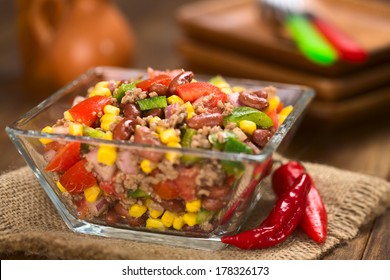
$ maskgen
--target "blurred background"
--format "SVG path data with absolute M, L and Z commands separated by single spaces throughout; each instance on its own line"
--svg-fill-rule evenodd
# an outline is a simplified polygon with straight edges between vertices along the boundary
M 307 0 L 306 9 L 346 36 L 364 52 L 344 57 L 337 51 L 324 50 L 320 55 L 328 55 L 325 60 L 319 60 L 302 47 L 307 43 L 294 41 L 299 37 L 305 40 L 308 36 L 299 36 L 299 25 L 285 26 L 286 14 L 277 10 L 278 23 L 264 19 L 264 6 L 259 6 L 255 0 L 171 0 L 167 1 L 138 0 L 0 0 L 0 146 L 1 150 L 0 173 L 25 165 L 4 130 L 5 126 L 18 118 L 62 86 L 92 66 L 109 65 L 144 69 L 149 66 L 158 69 L 184 68 L 200 74 L 216 74 L 306 85 L 316 89 L 316 97 L 310 106 L 300 127 L 284 154 L 289 157 L 301 160 L 307 160 L 390 179 L 390 130 L 388 110 L 390 102 L 390 5 L 388 0 Z M 371 223 L 362 233 L 361 237 L 342 249 L 335 252 L 330 258 L 350 259 L 363 257 L 388 258 L 388 252 L 376 251 L 377 255 L 367 255 L 366 245 L 374 228 Z M 387 232 L 385 224 L 390 222 L 389 210 L 386 216 L 376 223 L 381 231 Z M 297 33 L 287 32 L 293 28 Z

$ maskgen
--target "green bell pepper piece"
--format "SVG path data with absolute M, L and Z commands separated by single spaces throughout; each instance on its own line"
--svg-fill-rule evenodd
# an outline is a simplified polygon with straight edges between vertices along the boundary
M 137 198 L 145 198 L 150 196 L 147 193 L 142 190 L 138 188 L 135 190 L 128 190 L 128 194 L 127 192 L 128 197 Z
M 121 84 L 119 88 L 116 91 L 113 96 L 113 97 L 117 99 L 118 103 L 120 103 L 126 92 L 130 90 L 134 90 L 136 87 L 136 86 L 135 82 L 131 82 L 126 84 Z
M 85 125 L 83 127 L 83 135 L 85 135 L 89 137 L 96 138 L 104 138 L 105 134 L 106 133 L 100 130 L 95 129 Z
M 232 113 L 224 118 L 224 122 L 223 122 L 225 126 L 229 123 L 236 123 L 238 126 L 240 121 L 245 120 L 251 121 L 256 123 L 257 126 L 264 128 L 268 128 L 272 126 L 273 124 L 272 120 L 268 115 L 263 112 L 256 109 L 249 107 L 241 106 L 233 109 Z
M 158 108 L 163 108 L 167 107 L 167 101 L 166 96 L 156 96 L 154 97 L 148 98 L 140 100 L 137 101 L 138 106 L 140 107 L 141 111 L 145 111 Z
M 253 150 L 247 145 L 246 144 L 241 142 L 237 139 L 232 137 L 233 138 L 228 138 L 223 151 L 227 152 L 242 153 L 253 154 Z M 221 164 L 226 173 L 230 175 L 234 174 L 238 175 L 242 173 L 245 169 L 243 164 L 242 163 L 237 161 L 221 160 Z

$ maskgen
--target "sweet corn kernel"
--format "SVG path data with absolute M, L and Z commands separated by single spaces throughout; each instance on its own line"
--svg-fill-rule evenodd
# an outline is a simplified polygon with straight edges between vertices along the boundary
M 143 159 L 140 164 L 141 169 L 144 173 L 148 174 L 152 172 L 157 166 L 157 163 L 151 161 L 147 159 Z
M 149 119 L 149 124 L 156 123 L 158 123 L 161 119 L 157 116 L 155 116 Z
M 143 205 L 135 204 L 131 206 L 129 210 L 129 215 L 133 217 L 138 218 L 142 216 L 147 210 L 147 207 Z
M 189 102 L 187 102 L 183 104 L 184 107 L 185 105 L 187 113 L 187 117 L 188 119 L 193 117 L 195 114 L 195 112 L 193 107 L 191 103 Z
M 61 185 L 60 181 L 57 181 L 56 184 L 58 188 L 62 193 L 66 192 L 66 190 L 62 184 Z
M 83 125 L 81 124 L 75 123 L 71 123 L 69 126 L 69 134 L 76 136 L 78 135 L 81 136 L 83 135 Z
M 118 116 L 120 112 L 120 109 L 118 107 L 111 105 L 108 105 L 104 106 L 103 110 L 104 114 L 112 114 Z
M 162 143 L 166 144 L 169 142 L 180 142 L 180 138 L 177 134 L 175 130 L 176 129 L 170 128 L 165 130 L 164 130 L 160 132 L 159 136 Z
M 165 228 L 161 220 L 160 219 L 148 218 L 146 221 L 146 228 L 151 229 L 157 229 L 161 230 L 165 229 Z
M 108 140 L 112 140 L 113 139 L 113 135 L 111 131 L 107 131 L 104 136 L 103 139 Z
M 172 163 L 176 162 L 177 160 L 181 155 L 180 153 L 176 152 L 168 152 L 165 154 L 165 158 Z M 168 147 L 172 147 L 181 148 L 181 147 L 180 143 L 176 142 L 168 142 L 167 145 Z
M 232 92 L 241 92 L 241 91 L 245 90 L 245 88 L 238 86 L 233 86 L 232 88 Z
M 157 218 L 161 216 L 162 215 L 164 211 L 153 209 L 154 208 L 149 208 L 149 216 L 153 218 Z
M 267 107 L 267 111 L 276 110 L 278 107 L 280 103 L 280 99 L 279 97 L 275 95 L 275 96 L 271 98 L 268 100 L 269 104 L 268 109 Z
M 171 95 L 171 96 L 167 98 L 167 100 L 168 104 L 172 104 L 179 103 L 180 105 L 184 104 L 184 102 L 179 96 L 175 95 Z
M 184 225 L 185 224 L 182 216 L 176 216 L 175 218 L 174 216 L 173 224 L 173 228 L 177 230 L 181 230 L 181 229 Z
M 72 116 L 68 110 L 66 111 L 65 111 L 63 115 L 64 115 L 64 119 L 68 121 L 74 121 L 74 120 Z
M 92 97 L 97 95 L 100 96 L 106 96 L 110 97 L 111 96 L 111 92 L 108 88 L 109 81 L 103 81 L 98 83 L 97 83 L 94 88 L 89 95 L 89 97 Z
M 284 107 L 279 113 L 279 115 L 283 115 L 288 116 L 291 112 L 293 110 L 293 106 L 291 105 Z
M 188 201 L 186 203 L 186 210 L 189 212 L 194 213 L 199 211 L 201 207 L 201 201 L 200 199 L 196 199 L 198 200 Z
M 183 219 L 184 223 L 190 226 L 193 226 L 197 224 L 197 214 L 195 213 L 186 213 L 183 215 Z
M 246 120 L 242 120 L 241 122 L 240 120 L 239 126 L 242 131 L 250 135 L 252 135 L 255 130 L 256 130 L 257 126 L 255 122 L 250 121 Z
M 43 133 L 53 133 L 54 131 L 54 130 L 51 126 L 47 126 L 45 127 L 40 131 Z M 41 143 L 45 145 L 53 141 L 53 140 L 46 138 L 40 138 L 39 140 Z
M 109 113 L 105 114 L 100 118 L 101 125 L 101 128 L 106 131 L 109 131 L 111 127 L 111 125 L 117 122 L 118 120 L 116 115 Z
M 98 162 L 106 165 L 110 166 L 114 165 L 117 157 L 117 153 L 116 148 L 115 146 L 103 145 L 101 145 L 98 150 L 97 158 Z
M 101 193 L 101 192 L 100 188 L 96 185 L 93 186 L 88 188 L 84 190 L 84 195 L 85 199 L 89 202 L 95 202 L 97 198 L 98 198 Z
M 172 226 L 174 222 L 174 221 L 177 216 L 176 214 L 167 210 L 166 210 L 161 218 L 161 220 L 164 226 L 168 228 Z

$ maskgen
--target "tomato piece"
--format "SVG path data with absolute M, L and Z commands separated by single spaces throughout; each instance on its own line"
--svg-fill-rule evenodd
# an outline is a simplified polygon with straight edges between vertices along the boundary
M 77 162 L 80 160 L 80 150 L 81 144 L 78 142 L 71 142 L 60 148 L 59 149 L 53 158 L 46 167 L 45 170 L 49 172 L 64 172 L 67 170 Z
M 284 103 L 282 102 L 280 102 L 276 110 L 278 114 L 284 107 Z
M 165 74 L 160 74 L 162 75 L 155 76 L 155 77 L 144 80 L 136 84 L 136 88 L 140 88 L 145 91 L 148 91 L 150 87 L 154 84 L 162 84 L 168 87 L 172 79 L 171 77 Z
M 169 200 L 172 199 L 178 198 L 179 194 L 175 182 L 171 180 L 167 180 L 156 184 L 153 188 L 155 193 L 161 197 L 163 199 Z
M 184 102 L 188 102 L 186 101 L 192 102 L 199 98 L 199 97 L 212 94 L 216 97 L 214 101 L 212 101 L 216 104 L 214 105 L 215 107 L 219 99 L 218 98 L 224 99 L 226 101 L 227 97 L 225 93 L 224 93 L 216 86 L 207 82 L 195 82 L 193 83 L 189 83 L 177 86 L 177 87 L 176 91 L 178 96 L 182 98 Z
M 77 213 L 79 218 L 86 218 L 88 216 L 89 212 L 89 208 L 88 207 L 87 202 L 84 197 L 83 199 L 74 201 L 74 205 L 76 206 Z
M 70 193 L 75 194 L 80 193 L 86 189 L 96 184 L 97 183 L 96 179 L 92 173 L 88 171 L 85 166 L 88 160 L 84 159 L 79 161 L 67 170 L 60 178 L 60 182 L 65 189 Z
M 98 113 L 102 111 L 105 105 L 109 104 L 112 98 L 105 96 L 94 96 L 84 100 L 72 107 L 69 111 L 70 114 L 74 120 L 74 121 L 90 126 L 96 121 L 98 117 Z
M 266 112 L 266 113 L 271 119 L 273 123 L 273 128 L 274 126 L 275 131 L 279 128 L 280 124 L 279 116 L 277 112 L 276 113 L 276 109 L 273 109 Z
M 54 141 L 47 143 L 44 147 L 44 151 L 47 152 L 51 150 L 56 151 L 56 152 L 65 145 L 60 143 L 61 142 L 55 141 Z
M 116 194 L 113 184 L 111 182 L 107 182 L 102 181 L 99 185 L 100 189 L 107 193 L 107 194 L 112 196 L 116 195 Z
M 191 201 L 196 199 L 196 183 L 195 179 L 198 173 L 198 169 L 193 167 L 194 168 L 183 168 L 179 170 L 179 176 L 175 179 L 175 183 L 177 187 L 177 190 L 179 194 L 179 197 L 183 198 L 186 201 Z

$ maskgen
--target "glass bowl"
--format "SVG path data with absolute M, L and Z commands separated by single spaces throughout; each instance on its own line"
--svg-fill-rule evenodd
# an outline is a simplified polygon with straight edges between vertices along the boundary
M 314 94 L 312 89 L 302 86 L 241 79 L 225 78 L 229 84 L 250 89 L 258 89 L 271 85 L 277 88 L 277 94 L 285 105 L 293 105 L 293 110 L 258 155 L 207 150 L 161 146 L 154 146 L 115 140 L 107 140 L 88 137 L 46 133 L 42 132 L 42 128 L 53 123 L 62 118 L 64 112 L 69 109 L 75 97 L 84 96 L 90 87 L 103 80 L 127 80 L 145 75 L 147 71 L 107 67 L 98 67 L 89 71 L 55 93 L 6 128 L 7 133 L 36 176 L 67 226 L 75 232 L 94 235 L 158 243 L 202 249 L 214 250 L 223 249 L 226 245 L 219 240 L 223 236 L 237 233 L 249 216 L 262 195 L 263 187 L 263 178 L 267 176 L 271 169 L 273 155 L 282 142 L 286 142 L 294 132 L 304 111 Z M 47 163 L 44 157 L 45 151 L 40 139 L 48 139 L 53 141 L 72 142 L 77 142 L 89 147 L 98 147 L 102 145 L 113 145 L 117 150 L 135 152 L 175 153 L 184 158 L 196 158 L 196 164 L 224 163 L 241 171 L 233 176 L 224 176 L 220 185 L 229 186 L 230 198 L 221 210 L 194 215 L 190 213 L 188 217 L 198 224 L 202 223 L 202 227 L 188 224 L 178 230 L 169 226 L 161 227 L 162 214 L 168 211 L 155 214 L 157 225 L 152 223 L 148 226 L 144 223 L 138 224 L 130 223 L 126 220 L 112 222 L 108 217 L 107 201 L 103 201 L 101 206 L 94 204 L 94 210 L 103 212 L 101 217 L 90 217 L 82 215 L 76 201 L 72 200 L 68 194 L 61 191 L 57 184 L 58 178 L 56 174 L 44 171 Z M 201 76 L 196 76 L 196 80 L 205 80 L 211 77 Z M 164 225 L 170 222 L 166 219 Z M 200 220 L 205 219 L 206 223 Z

